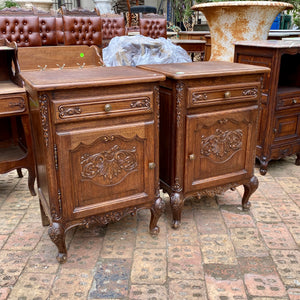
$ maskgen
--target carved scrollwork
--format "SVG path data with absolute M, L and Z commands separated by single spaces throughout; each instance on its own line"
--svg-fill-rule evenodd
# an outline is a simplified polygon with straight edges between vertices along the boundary
M 131 108 L 144 108 L 142 107 L 149 109 L 150 109 L 150 100 L 147 96 L 147 98 L 138 100 L 132 101 L 130 105 Z
M 40 112 L 42 127 L 43 131 L 43 135 L 46 147 L 48 147 L 49 143 L 49 134 L 48 113 L 48 100 L 49 102 L 48 96 L 47 94 L 43 94 L 39 96 Z
M 154 88 L 154 100 L 156 103 L 157 108 L 156 113 L 157 122 L 157 126 L 159 129 L 160 119 L 160 106 L 159 89 L 159 85 L 156 85 Z
M 233 183 L 231 184 L 229 184 L 212 188 L 213 189 L 207 189 L 199 191 L 196 193 L 198 198 L 202 198 L 200 197 L 204 196 L 212 197 L 218 194 L 221 194 L 230 189 L 232 189 L 240 185 L 241 184 L 237 184 Z
M 198 104 L 196 103 L 201 102 L 207 100 L 208 97 L 206 93 L 202 93 L 196 92 L 192 94 L 192 103 L 194 104 Z
M 178 193 L 180 193 L 183 189 L 184 188 L 180 185 L 179 178 L 175 178 L 175 184 L 171 186 L 172 191 L 174 191 Z
M 256 88 L 250 88 L 252 89 L 247 89 L 243 90 L 242 95 L 245 96 L 250 96 L 257 97 L 258 93 L 258 89 Z
M 119 145 L 115 145 L 109 150 L 94 154 L 90 154 L 86 153 L 82 155 L 81 160 L 81 176 L 86 179 L 92 179 L 98 176 L 102 178 L 105 184 L 112 184 L 118 182 L 123 178 L 129 173 L 137 169 L 138 166 L 136 154 L 136 148 L 134 147 L 130 150 L 121 149 Z
M 59 117 L 62 119 L 67 116 L 71 116 L 77 114 L 81 114 L 81 108 L 77 106 L 75 107 L 68 107 L 61 105 L 58 108 L 59 113 Z
M 216 129 L 216 133 L 212 135 L 208 136 L 201 136 L 201 148 L 200 152 L 202 156 L 210 157 L 212 156 L 217 159 L 222 160 L 226 159 L 231 155 L 241 149 L 242 145 L 243 132 L 239 129 L 233 131 L 227 130 L 228 131 L 223 131 L 219 129 Z
M 182 110 L 181 112 L 182 107 L 182 103 L 184 99 L 184 88 L 185 86 L 183 82 L 181 81 L 180 81 L 176 83 L 176 90 L 177 94 L 176 99 L 176 112 L 177 118 L 176 116 L 177 122 L 177 127 L 181 127 L 182 123 Z
M 137 210 L 136 206 L 132 208 L 127 208 L 123 210 L 109 212 L 105 214 L 93 216 L 88 217 L 83 220 L 82 225 L 89 227 L 89 225 L 93 224 L 108 225 L 106 224 L 117 222 L 121 220 L 121 218 L 125 217 L 127 215 L 132 214 L 132 215 L 136 214 Z

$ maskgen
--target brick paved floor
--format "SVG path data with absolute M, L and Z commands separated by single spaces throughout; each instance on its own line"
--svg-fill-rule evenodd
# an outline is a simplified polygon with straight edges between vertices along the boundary
M 182 225 L 177 231 L 170 228 L 171 217 L 168 196 L 164 194 L 167 210 L 159 221 L 161 231 L 158 237 L 153 238 L 148 234 L 149 211 L 143 210 L 133 217 L 129 216 L 119 222 L 102 229 L 96 226 L 88 229 L 82 228 L 73 229 L 67 233 L 68 261 L 63 265 L 59 265 L 56 260 L 57 249 L 48 237 L 47 228 L 42 228 L 37 197 L 31 197 L 27 187 L 27 177 L 18 178 L 16 171 L 0 175 L 0 299 L 27 300 L 62 299 L 156 299 L 160 300 L 207 299 L 251 299 L 256 300 L 275 299 L 300 300 L 300 168 L 294 165 L 295 156 L 283 160 L 271 162 L 266 176 L 260 176 L 257 167 L 255 171 L 259 181 L 259 188 L 251 197 L 252 206 L 249 212 L 242 211 L 240 204 L 243 187 L 212 198 L 186 199 L 183 212 Z

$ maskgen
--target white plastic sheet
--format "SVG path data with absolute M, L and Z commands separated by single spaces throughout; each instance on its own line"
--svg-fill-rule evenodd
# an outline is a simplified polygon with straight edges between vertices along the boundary
M 114 37 L 106 48 L 103 49 L 103 59 L 106 66 L 133 66 L 145 64 L 158 64 L 173 63 L 192 62 L 191 58 L 185 50 L 179 46 L 173 44 L 170 40 L 163 38 L 154 39 L 140 35 L 134 36 L 126 36 Z

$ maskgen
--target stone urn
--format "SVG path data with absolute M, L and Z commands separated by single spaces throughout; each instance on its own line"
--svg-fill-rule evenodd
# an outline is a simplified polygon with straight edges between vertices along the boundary
M 259 40 L 266 40 L 271 26 L 277 15 L 282 11 L 288 9 L 292 9 L 293 5 L 284 2 L 266 1 L 231 1 L 227 2 L 214 2 L 198 4 L 192 7 L 193 10 L 202 12 L 206 18 L 210 29 L 211 41 L 211 61 L 226 61 L 233 62 L 234 58 L 234 42 L 246 40 L 248 41 Z

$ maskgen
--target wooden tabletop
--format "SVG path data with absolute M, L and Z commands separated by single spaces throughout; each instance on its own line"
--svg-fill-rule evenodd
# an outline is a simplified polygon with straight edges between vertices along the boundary
M 119 67 L 92 67 L 84 69 L 65 69 L 61 70 L 55 69 L 51 69 L 43 71 L 25 71 L 21 72 L 21 76 L 26 84 L 32 88 L 40 91 L 45 90 L 66 89 L 90 87 L 103 86 L 119 85 L 135 83 L 155 82 L 165 80 L 165 76 L 160 73 L 151 72 L 133 67 L 125 66 L 121 66 Z
M 285 40 L 262 40 L 258 41 L 238 41 L 233 44 L 238 45 L 255 47 L 259 47 L 278 48 L 285 48 L 300 47 L 300 41 L 296 40 L 295 41 Z
M 176 79 L 186 79 L 201 78 L 217 76 L 223 76 L 245 74 L 255 74 L 264 72 L 268 72 L 271 70 L 269 68 L 251 65 L 235 63 L 217 61 L 215 62 L 206 62 L 181 63 L 167 64 L 145 65 L 137 66 L 142 69 L 151 70 L 155 72 L 160 72 L 165 75 L 169 78 Z

